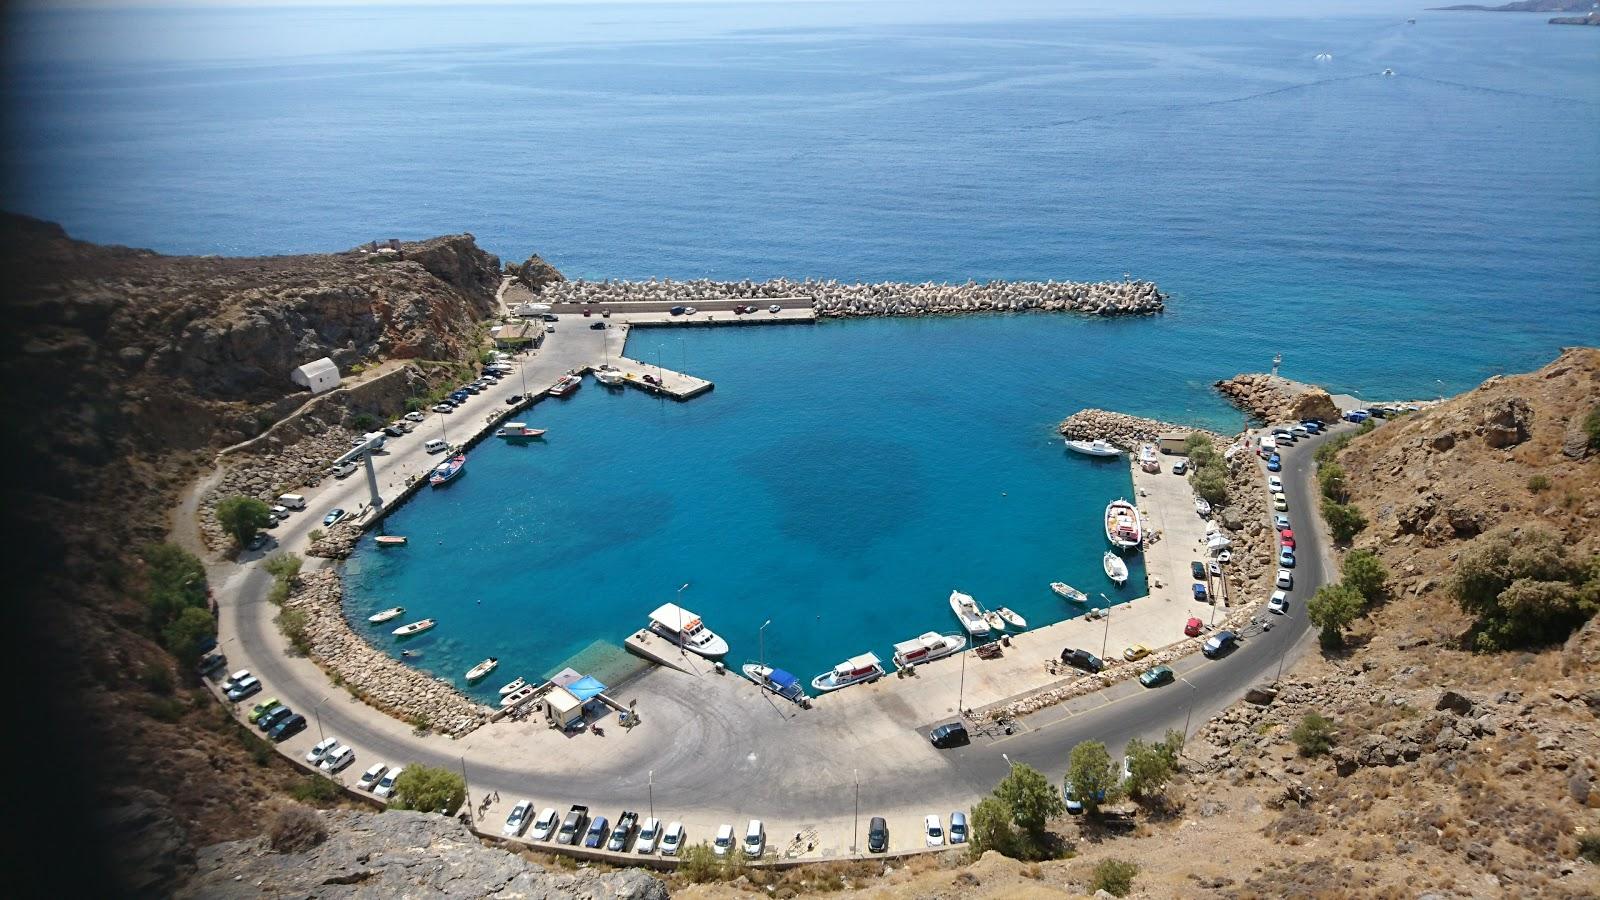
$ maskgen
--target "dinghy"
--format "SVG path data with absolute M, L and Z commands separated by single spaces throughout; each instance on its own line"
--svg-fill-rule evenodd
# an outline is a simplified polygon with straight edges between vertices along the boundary
M 394 619 L 404 614 L 406 608 L 397 606 L 392 608 L 386 609 L 369 616 L 368 621 L 373 624 L 381 624 Z
M 990 629 L 973 597 L 956 589 L 951 594 L 949 600 L 952 609 L 966 631 L 975 637 L 982 637 L 989 634 Z
M 407 544 L 408 540 L 405 536 L 379 535 L 375 538 L 375 542 L 381 547 L 401 546 Z
M 503 686 L 499 690 L 499 695 L 504 696 L 514 693 L 527 685 L 525 678 L 519 677 L 511 682 Z
M 1076 603 L 1087 604 L 1089 600 L 1086 594 L 1065 583 L 1059 582 L 1053 582 L 1050 586 L 1053 592 L 1065 599 Z
M 1105 573 L 1119 588 L 1126 583 L 1129 573 L 1126 563 L 1113 552 L 1107 551 L 1103 558 L 1103 565 Z
M 497 658 L 490 657 L 486 659 L 475 666 L 468 671 L 465 676 L 466 680 L 470 682 L 479 680 L 486 676 L 497 668 L 499 664 Z
M 515 691 L 502 697 L 499 705 L 503 708 L 509 708 L 518 705 L 534 694 L 538 689 L 531 685 L 525 685 Z
M 996 611 L 985 611 L 983 614 L 985 620 L 993 631 L 998 632 L 1004 632 L 1006 629 L 1006 622 Z
M 1027 628 L 1027 621 L 1020 615 L 1011 610 L 1007 607 L 1000 607 L 995 611 L 1007 624 L 1020 630 Z
M 436 620 L 429 618 L 401 626 L 393 630 L 392 634 L 398 637 L 407 637 L 422 633 L 433 628 L 436 624 Z

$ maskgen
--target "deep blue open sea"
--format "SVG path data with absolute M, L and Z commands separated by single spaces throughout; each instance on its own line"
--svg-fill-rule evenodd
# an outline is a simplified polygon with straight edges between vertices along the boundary
M 942 604 L 954 585 L 1045 622 L 1065 613 L 1042 588 L 1051 579 L 1098 584 L 1099 507 L 1128 487 L 1125 473 L 1063 456 L 1049 426 L 1085 404 L 1227 426 L 1239 420 L 1208 391 L 1213 379 L 1266 366 L 1281 351 L 1286 374 L 1370 397 L 1429 396 L 1544 363 L 1563 345 L 1600 340 L 1600 29 L 1547 26 L 1543 16 L 1431 13 L 1395 4 L 1392 12 L 1275 18 L 1061 15 L 1050 5 L 816 4 L 178 10 L 17 14 L 11 21 L 5 206 L 63 223 L 75 236 L 178 253 L 267 254 L 339 249 L 373 239 L 471 230 L 488 249 L 517 260 L 536 250 L 572 277 L 830 277 L 843 279 L 1152 278 L 1174 297 L 1165 317 L 1136 322 L 1000 317 L 641 335 L 631 350 L 717 381 L 715 393 L 681 406 L 596 389 L 529 415 L 553 437 L 529 448 L 481 447 L 461 482 L 411 504 L 392 523 L 414 541 L 404 554 L 358 557 L 350 582 L 363 607 L 399 602 L 442 618 L 422 661 L 451 676 L 488 654 L 534 676 L 597 639 L 618 641 L 676 589 L 747 657 L 766 618 L 767 655 L 807 676 L 849 654 L 954 623 Z

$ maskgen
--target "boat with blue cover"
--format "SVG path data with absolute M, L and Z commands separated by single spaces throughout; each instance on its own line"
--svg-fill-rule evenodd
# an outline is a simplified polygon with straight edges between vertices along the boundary
M 804 689 L 796 676 L 784 670 L 756 663 L 746 663 L 742 667 L 743 674 L 760 687 L 793 702 L 800 702 L 804 695 Z

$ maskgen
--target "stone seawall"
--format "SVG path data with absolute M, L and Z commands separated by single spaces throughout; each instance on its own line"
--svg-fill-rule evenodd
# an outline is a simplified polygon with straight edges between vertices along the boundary
M 1312 418 L 1319 418 L 1330 423 L 1340 418 L 1340 411 L 1330 395 L 1322 388 L 1263 373 L 1245 373 L 1216 383 L 1214 388 L 1234 405 L 1259 421 L 1268 423 L 1297 422 Z
M 833 281 L 775 279 L 763 282 L 673 281 L 645 281 L 559 282 L 546 285 L 538 298 L 543 303 L 570 303 L 601 306 L 634 302 L 672 303 L 690 306 L 714 301 L 751 300 L 764 307 L 772 302 L 809 303 L 820 317 L 884 317 L 941 315 L 1003 311 L 1030 311 L 1073 312 L 1104 316 L 1150 315 L 1162 312 L 1167 297 L 1150 281 L 1082 282 L 969 282 L 964 284 L 883 282 L 879 283 L 844 283 Z
M 1126 451 L 1135 452 L 1140 444 L 1155 442 L 1159 434 L 1175 432 L 1196 432 L 1208 434 L 1220 447 L 1229 440 L 1218 433 L 1194 427 L 1104 410 L 1091 408 L 1074 413 L 1058 425 L 1058 432 L 1069 440 L 1086 440 L 1103 439 Z
M 402 720 L 457 738 L 481 726 L 492 710 L 459 692 L 454 686 L 405 665 L 377 649 L 351 629 L 342 612 L 342 584 L 336 571 L 331 568 L 302 574 L 284 607 L 304 611 L 311 658 L 347 689 L 369 705 Z

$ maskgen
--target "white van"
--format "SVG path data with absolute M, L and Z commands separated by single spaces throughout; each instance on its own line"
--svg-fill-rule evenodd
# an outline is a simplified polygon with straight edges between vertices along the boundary
M 744 854 L 750 858 L 759 858 L 764 854 L 765 836 L 762 821 L 757 819 L 751 819 L 748 823 L 743 845 Z
M 282 506 L 294 510 L 303 510 L 306 506 L 306 500 L 302 495 L 294 494 L 282 494 L 277 499 L 277 503 Z
M 424 445 L 425 451 L 430 454 L 442 452 L 448 450 L 448 445 L 443 439 L 429 439 Z
M 354 462 L 346 462 L 341 465 L 337 464 L 330 467 L 330 472 L 337 478 L 342 479 L 354 473 L 357 467 Z

